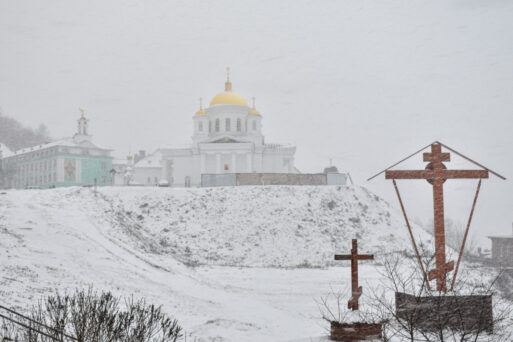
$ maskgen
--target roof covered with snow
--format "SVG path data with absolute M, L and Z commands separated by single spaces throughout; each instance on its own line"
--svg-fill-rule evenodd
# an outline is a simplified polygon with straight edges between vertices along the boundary
M 0 143 L 0 157 L 3 158 L 10 156 L 13 152 L 5 145 L 6 144 Z
M 156 150 L 156 151 L 137 162 L 135 165 L 136 168 L 158 168 L 162 167 L 162 154 L 160 150 Z
M 103 150 L 111 151 L 111 149 L 101 147 L 95 144 L 90 141 L 85 140 L 81 141 L 77 141 L 74 137 L 68 137 L 61 139 L 48 143 L 25 148 L 14 151 L 11 155 L 18 155 L 22 154 L 41 150 L 53 147 L 61 146 L 66 147 L 75 147 L 96 149 Z

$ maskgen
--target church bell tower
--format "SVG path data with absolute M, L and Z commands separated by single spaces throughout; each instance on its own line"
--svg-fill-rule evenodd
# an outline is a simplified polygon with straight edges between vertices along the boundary
M 78 143 L 79 143 L 83 141 L 90 141 L 91 139 L 91 135 L 89 135 L 88 128 L 88 124 L 89 120 L 85 117 L 85 112 L 84 110 L 80 108 L 81 116 L 78 121 L 78 128 L 77 132 L 74 136 L 73 139 Z

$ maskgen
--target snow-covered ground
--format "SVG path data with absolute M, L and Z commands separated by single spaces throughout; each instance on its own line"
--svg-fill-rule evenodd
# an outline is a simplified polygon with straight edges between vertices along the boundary
M 400 213 L 381 199 L 361 187 L 296 187 L 284 186 L 194 189 L 140 188 L 99 188 L 97 196 L 88 188 L 10 191 L 0 192 L 0 297 L 5 304 L 22 308 L 56 289 L 67 290 L 90 285 L 122 295 L 144 296 L 151 302 L 162 304 L 167 312 L 176 316 L 187 332 L 203 341 L 297 341 L 327 335 L 328 324 L 321 319 L 317 300 L 334 289 L 347 288 L 349 283 L 349 264 L 337 261 L 340 267 L 334 267 L 333 254 L 349 252 L 351 238 L 359 238 L 360 251 L 381 254 L 388 252 L 410 250 L 410 244 Z M 378 260 L 375 264 L 362 262 L 360 274 L 363 287 L 381 282 Z M 415 230 L 426 243 L 430 239 L 416 226 Z

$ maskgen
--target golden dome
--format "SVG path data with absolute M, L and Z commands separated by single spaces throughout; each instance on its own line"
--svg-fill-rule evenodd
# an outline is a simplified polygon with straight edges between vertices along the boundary
M 227 71 L 227 80 L 225 83 L 225 92 L 218 94 L 211 100 L 210 105 L 211 106 L 219 104 L 225 104 L 245 106 L 248 107 L 246 100 L 239 94 L 235 92 L 232 92 L 232 84 L 229 78 L 229 72 L 230 68 L 228 66 Z
M 227 104 L 245 106 L 247 107 L 248 105 L 245 99 L 239 94 L 235 92 L 226 92 L 218 94 L 211 100 L 210 105 L 211 106 L 218 104 Z

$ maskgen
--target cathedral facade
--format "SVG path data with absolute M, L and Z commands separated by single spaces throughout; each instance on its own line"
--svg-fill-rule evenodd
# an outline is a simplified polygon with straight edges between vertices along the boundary
M 193 130 L 192 143 L 189 148 L 163 148 L 159 150 L 162 155 L 162 166 L 161 183 L 178 187 L 201 186 L 201 174 L 243 173 L 299 173 L 294 165 L 295 146 L 266 143 L 262 131 L 262 116 L 255 107 L 254 97 L 252 107 L 249 107 L 244 97 L 232 90 L 232 86 L 228 75 L 224 92 L 217 94 L 206 109 L 200 103 L 200 108 L 193 116 Z

